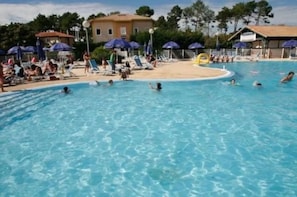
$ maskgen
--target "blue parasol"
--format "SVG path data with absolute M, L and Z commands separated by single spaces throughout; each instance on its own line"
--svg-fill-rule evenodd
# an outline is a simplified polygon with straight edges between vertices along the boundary
M 282 47 L 287 48 L 292 48 L 297 47 L 297 40 L 290 39 L 292 40 L 285 41 L 282 45 Z
M 23 52 L 28 52 L 35 53 L 36 51 L 36 47 L 34 46 L 27 46 L 25 47 Z
M 204 46 L 197 42 L 195 42 L 191 44 L 187 47 L 190 49 L 195 49 L 204 48 Z
M 50 51 L 71 51 L 72 49 L 72 47 L 65 43 L 56 43 L 50 47 Z
M 109 41 L 106 43 L 105 43 L 104 47 L 108 49 L 117 48 L 131 48 L 130 43 L 125 40 L 121 38 L 115 38 L 117 39 L 113 39 Z
M 247 43 L 243 42 L 238 42 L 234 44 L 233 47 L 234 48 L 246 48 L 247 47 Z
M 180 48 L 180 47 L 177 43 L 173 41 L 170 41 L 166 43 L 161 47 L 165 49 L 171 49 L 169 50 L 168 51 L 168 58 L 170 56 L 170 59 L 172 59 L 173 53 L 173 51 L 171 50 L 176 49 Z M 170 50 L 170 54 L 169 53 Z
M 140 44 L 134 41 L 133 41 L 129 42 L 129 43 L 132 49 L 139 49 L 140 45 Z
M 18 52 L 19 47 L 23 53 L 24 50 L 25 52 L 25 48 L 21 46 L 17 45 L 18 46 L 11 47 L 7 52 L 8 56 L 9 55 L 17 54 Z
M 176 49 L 181 47 L 177 44 L 177 43 L 173 41 L 170 41 L 166 43 L 162 46 L 162 48 L 167 49 Z

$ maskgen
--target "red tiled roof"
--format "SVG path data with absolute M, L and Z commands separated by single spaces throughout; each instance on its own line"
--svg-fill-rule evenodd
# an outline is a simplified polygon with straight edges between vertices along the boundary
M 59 32 L 53 31 L 49 31 L 45 32 L 41 32 L 34 35 L 37 37 L 41 37 L 39 38 L 46 37 L 55 37 L 70 38 L 74 38 L 74 36 L 67 34 Z

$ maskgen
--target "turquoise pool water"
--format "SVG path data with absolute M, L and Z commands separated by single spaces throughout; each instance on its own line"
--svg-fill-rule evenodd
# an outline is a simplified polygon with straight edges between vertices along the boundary
M 162 81 L 163 88 L 161 92 L 151 91 L 146 81 L 120 81 L 109 87 L 90 85 L 86 83 L 69 85 L 73 93 L 69 95 L 58 93 L 63 86 L 17 92 L 0 96 L 0 190 L 1 196 L 216 196 L 297 196 L 297 190 L 297 82 L 296 78 L 288 84 L 280 84 L 279 80 L 291 70 L 296 71 L 297 62 L 252 62 L 224 64 L 227 69 L 235 71 L 234 77 L 240 86 L 231 86 L 227 84 L 229 79 L 224 79 L 201 81 Z M 251 85 L 256 79 L 263 83 L 263 88 L 257 89 Z M 224 65 L 217 64 L 217 68 Z

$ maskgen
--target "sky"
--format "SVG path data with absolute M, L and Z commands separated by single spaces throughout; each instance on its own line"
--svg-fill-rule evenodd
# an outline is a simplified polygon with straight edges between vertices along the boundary
M 145 5 L 153 9 L 155 13 L 151 18 L 156 19 L 161 15 L 166 16 L 173 6 L 177 5 L 183 8 L 191 6 L 196 0 L 88 0 L 84 1 L 80 0 L 52 0 L 48 1 L 36 0 L 0 0 L 0 25 L 5 25 L 14 22 L 26 23 L 33 20 L 40 14 L 47 16 L 54 14 L 61 15 L 66 12 L 78 13 L 80 17 L 85 17 L 102 12 L 106 14 L 115 11 L 119 11 L 122 13 L 134 13 L 141 6 Z M 273 7 L 274 18 L 270 20 L 271 24 L 276 25 L 280 24 L 293 25 L 297 25 L 297 0 L 272 0 L 268 2 Z M 245 0 L 204 0 L 203 2 L 212 10 L 216 13 L 221 10 L 221 8 L 225 6 L 230 8 L 238 2 L 249 2 Z

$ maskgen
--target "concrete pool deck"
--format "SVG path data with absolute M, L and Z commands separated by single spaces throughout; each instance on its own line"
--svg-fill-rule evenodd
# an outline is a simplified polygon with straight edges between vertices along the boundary
M 182 80 L 191 79 L 203 79 L 214 78 L 228 75 L 228 71 L 221 69 L 216 69 L 194 65 L 192 61 L 173 61 L 171 62 L 158 63 L 156 68 L 152 70 L 132 70 L 132 74 L 128 76 L 130 80 L 149 80 L 153 81 L 162 79 L 163 80 L 178 79 Z M 13 86 L 7 86 L 3 89 L 8 92 L 13 91 L 28 89 L 45 86 L 70 83 L 77 82 L 92 81 L 96 80 L 101 81 L 106 81 L 111 79 L 115 81 L 120 80 L 120 76 L 116 74 L 112 76 L 106 76 L 101 73 L 95 74 L 89 74 L 88 76 L 84 73 L 84 69 L 81 62 L 77 62 L 77 67 L 72 70 L 74 76 L 66 78 L 66 76 L 64 80 L 54 80 L 50 81 L 48 80 L 44 80 L 33 82 L 27 82 Z
M 233 63 L 218 63 L 218 65 L 221 65 L 221 69 L 215 69 L 213 68 L 194 65 L 192 60 L 188 60 L 182 61 L 161 62 L 157 64 L 157 67 L 152 70 L 132 70 L 132 74 L 128 76 L 130 80 L 147 80 L 151 81 L 162 80 L 200 80 L 211 79 L 230 76 L 232 74 L 228 71 L 223 69 L 224 65 L 231 64 Z M 74 76 L 65 78 L 64 80 L 44 80 L 33 82 L 24 81 L 25 83 L 12 86 L 7 86 L 3 89 L 8 92 L 41 87 L 54 85 L 74 83 L 81 82 L 90 82 L 95 80 L 102 81 L 106 81 L 111 79 L 115 81 L 120 80 L 120 76 L 116 74 L 112 76 L 106 76 L 101 73 L 93 74 L 89 74 L 88 76 L 84 73 L 83 62 L 76 62 L 76 65 L 72 71 Z M 259 59 L 258 62 L 265 61 L 289 61 L 296 62 L 296 60 L 286 59 Z M 251 60 L 242 58 L 240 60 L 236 60 L 236 62 L 246 62 Z

